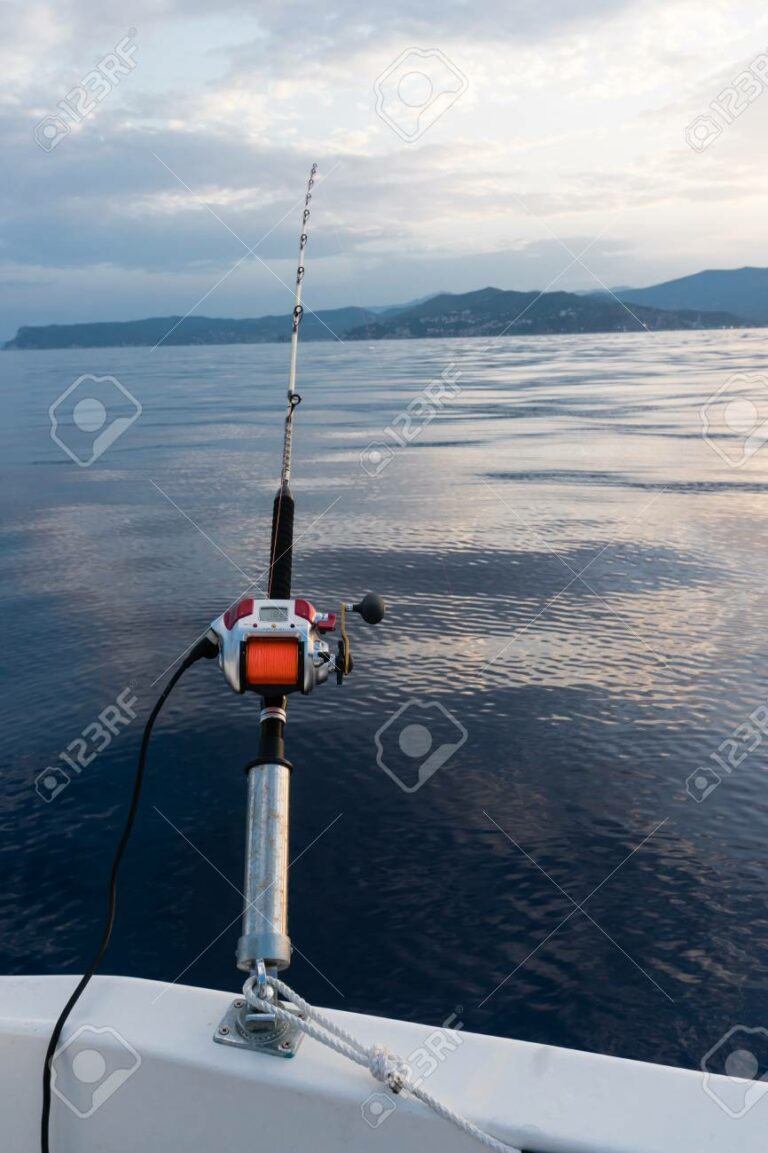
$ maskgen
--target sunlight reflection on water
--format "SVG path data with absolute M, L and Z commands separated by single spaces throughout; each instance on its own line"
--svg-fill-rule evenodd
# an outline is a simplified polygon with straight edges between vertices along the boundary
M 298 506 L 295 588 L 326 609 L 370 587 L 388 598 L 391 613 L 380 630 L 357 629 L 355 677 L 292 705 L 289 744 L 294 763 L 293 840 L 298 852 L 341 812 L 345 814 L 291 872 L 291 924 L 298 948 L 291 981 L 318 1003 L 439 1022 L 460 1002 L 466 1028 L 693 1066 L 730 1023 L 757 1023 L 768 967 L 765 903 L 765 749 L 758 747 L 700 804 L 686 793 L 686 780 L 766 698 L 765 497 L 768 490 L 768 446 L 735 469 L 702 436 L 701 409 L 734 372 L 759 374 L 766 358 L 762 332 L 736 332 L 501 340 L 489 351 L 478 340 L 304 346 L 293 487 Z M 284 399 L 286 348 L 255 346 L 3 354 L 0 437 L 5 468 L 0 586 L 5 621 L 3 850 L 6 864 L 0 910 L 4 972 L 77 971 L 98 930 L 106 868 L 124 808 L 139 735 L 130 729 L 48 806 L 33 792 L 34 779 L 130 681 L 146 714 L 162 672 L 264 565 Z M 143 811 L 123 883 L 109 970 L 172 979 L 199 954 L 183 981 L 235 989 L 236 925 L 211 944 L 238 912 L 239 897 L 154 811 L 164 812 L 237 885 L 242 870 L 243 764 L 255 753 L 257 702 L 234 698 L 208 666 L 194 670 L 158 727 Z M 81 373 L 112 374 L 141 401 L 143 415 L 91 468 L 79 469 L 49 439 L 48 406 Z M 442 702 L 466 730 L 468 739 L 422 789 L 407 795 L 376 765 L 375 733 L 409 697 Z M 359 456 L 371 442 L 393 443 L 385 430 L 414 396 L 451 361 L 460 369 L 460 394 L 374 477 L 362 470 Z M 655 833 L 590 900 L 589 912 L 613 941 L 577 912 L 545 941 L 572 908 L 605 879 L 656 828 Z

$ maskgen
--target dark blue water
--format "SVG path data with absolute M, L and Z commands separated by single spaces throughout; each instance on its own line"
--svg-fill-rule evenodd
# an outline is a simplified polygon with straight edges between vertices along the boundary
M 378 630 L 355 624 L 356 670 L 341 690 L 332 683 L 291 706 L 288 750 L 293 760 L 291 927 L 297 954 L 289 978 L 311 1001 L 386 1015 L 440 1022 L 459 1005 L 466 1028 L 692 1067 L 732 1024 L 763 1025 L 768 968 L 766 754 L 759 723 L 766 727 L 768 630 L 765 569 L 768 446 L 724 434 L 716 400 L 710 443 L 702 437 L 701 405 L 736 372 L 759 373 L 767 350 L 762 333 L 704 333 L 470 342 L 305 345 L 294 488 L 298 508 L 295 589 L 326 610 L 370 588 L 388 598 L 390 615 Z M 142 725 L 166 671 L 216 614 L 263 572 L 278 457 L 288 350 L 268 347 L 7 353 L 0 356 L 2 464 L 3 754 L 0 916 L 0 966 L 5 973 L 78 972 L 99 938 L 108 866 L 125 813 Z M 212 663 L 188 672 L 155 731 L 142 813 L 126 863 L 108 971 L 235 990 L 244 822 L 244 764 L 257 751 L 258 701 L 232 695 Z M 48 407 L 82 373 L 113 375 L 141 402 L 142 414 L 89 468 L 78 467 L 51 439 Z M 374 477 L 361 468 L 360 454 L 371 441 L 393 443 L 385 428 L 451 360 L 461 372 L 460 390 L 429 423 L 414 418 L 419 435 Z M 128 686 L 140 716 L 48 802 L 34 784 L 46 767 L 68 768 L 60 756 Z M 412 790 L 432 753 L 442 766 L 417 790 L 406 793 L 377 763 L 376 732 L 408 703 L 384 734 L 384 759 Z

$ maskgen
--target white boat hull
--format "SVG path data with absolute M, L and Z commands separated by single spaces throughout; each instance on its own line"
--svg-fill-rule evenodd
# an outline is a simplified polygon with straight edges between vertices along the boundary
M 422 1153 L 426 1148 L 448 1153 L 476 1153 L 480 1146 L 416 1101 L 393 1096 L 361 1068 L 307 1038 L 294 1058 L 286 1060 L 216 1044 L 211 1037 L 233 998 L 229 993 L 127 978 L 96 977 L 66 1026 L 62 1045 L 75 1038 L 70 1054 L 92 1035 L 105 1068 L 87 1054 L 58 1064 L 51 1128 L 53 1153 L 212 1153 L 219 1150 L 267 1150 L 271 1153 Z M 763 1082 L 749 1086 L 751 1105 L 740 1119 L 732 1116 L 715 1099 L 721 1091 L 727 1101 L 743 1099 L 744 1086 L 721 1076 L 706 1086 L 700 1073 L 462 1032 L 459 1043 L 438 1061 L 427 1090 L 500 1139 L 534 1153 L 751 1153 L 765 1153 L 768 1110 Z M 34 1153 L 39 1147 L 42 1064 L 52 1025 L 77 980 L 71 977 L 0 977 L 0 1148 L 3 1153 Z M 381 1043 L 407 1057 L 435 1033 L 433 1027 L 354 1014 L 328 1012 L 366 1044 Z

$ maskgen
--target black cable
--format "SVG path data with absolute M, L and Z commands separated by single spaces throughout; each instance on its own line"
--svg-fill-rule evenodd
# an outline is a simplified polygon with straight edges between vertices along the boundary
M 143 732 L 130 804 L 123 831 L 112 862 L 108 891 L 107 916 L 100 944 L 92 960 L 63 1009 L 55 1024 L 46 1053 L 43 1074 L 43 1100 L 41 1122 L 41 1153 L 50 1153 L 51 1065 L 63 1028 L 74 1007 L 103 960 L 109 944 L 115 920 L 117 879 L 119 869 L 136 819 L 144 777 L 149 740 L 154 723 L 170 693 L 186 670 L 200 658 L 214 656 L 217 650 L 215 644 L 206 637 L 196 645 L 184 659 L 165 687 L 150 713 Z

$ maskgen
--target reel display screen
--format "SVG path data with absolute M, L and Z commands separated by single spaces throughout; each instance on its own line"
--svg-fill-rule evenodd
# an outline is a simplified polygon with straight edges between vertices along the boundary
M 288 620 L 288 609 L 284 606 L 266 606 L 259 609 L 259 620 L 268 623 L 284 622 Z

